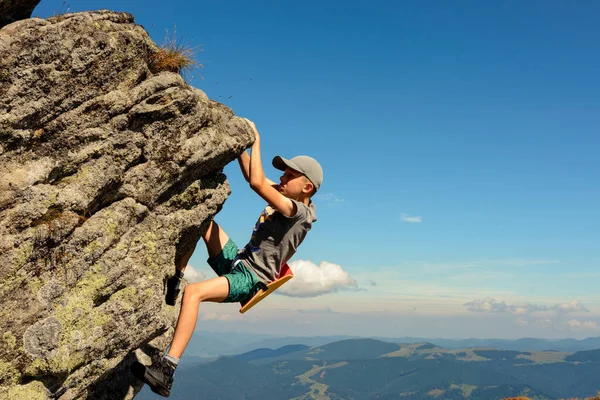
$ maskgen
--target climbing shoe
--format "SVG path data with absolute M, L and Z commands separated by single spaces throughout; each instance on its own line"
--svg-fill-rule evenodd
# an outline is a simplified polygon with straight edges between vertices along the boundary
M 181 270 L 177 269 L 175 275 L 171 276 L 165 280 L 165 301 L 167 305 L 174 306 L 180 292 L 180 289 L 184 273 Z
M 167 360 L 165 359 L 153 362 L 151 366 L 146 366 L 137 361 L 132 364 L 131 369 L 134 376 L 148 385 L 152 391 L 164 397 L 169 397 L 173 381 L 173 376 L 176 366 Z

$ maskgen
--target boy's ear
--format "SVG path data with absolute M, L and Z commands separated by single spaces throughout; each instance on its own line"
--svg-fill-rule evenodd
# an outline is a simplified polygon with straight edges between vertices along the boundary
M 303 192 L 308 194 L 312 193 L 314 189 L 314 185 L 311 181 L 307 179 L 303 189 Z

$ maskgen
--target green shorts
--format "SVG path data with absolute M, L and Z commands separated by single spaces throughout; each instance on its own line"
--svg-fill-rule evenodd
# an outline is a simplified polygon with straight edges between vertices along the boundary
M 228 297 L 222 302 L 239 302 L 243 303 L 251 298 L 261 288 L 261 282 L 257 275 L 249 269 L 241 262 L 237 263 L 235 267 L 231 267 L 238 253 L 238 249 L 235 243 L 230 238 L 221 251 L 217 256 L 208 259 L 208 263 L 218 276 L 223 276 L 227 278 L 229 283 L 229 292 Z

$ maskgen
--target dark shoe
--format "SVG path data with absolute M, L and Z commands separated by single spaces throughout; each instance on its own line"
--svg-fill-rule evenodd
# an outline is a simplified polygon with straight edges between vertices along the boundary
M 152 391 L 164 397 L 169 397 L 173 381 L 173 375 L 176 368 L 170 363 L 164 359 L 156 362 L 149 366 L 145 366 L 137 361 L 132 364 L 131 368 L 133 375 L 148 385 L 149 385 Z
M 181 282 L 183 278 L 183 274 L 180 270 L 176 270 L 176 274 L 170 277 L 165 280 L 165 289 L 166 293 L 165 297 L 165 301 L 167 305 L 174 306 L 180 292 Z

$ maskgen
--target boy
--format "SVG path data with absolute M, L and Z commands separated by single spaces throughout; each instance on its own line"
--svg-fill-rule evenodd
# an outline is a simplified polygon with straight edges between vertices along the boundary
M 278 185 L 265 177 L 260 156 L 260 138 L 255 126 L 251 121 L 245 120 L 251 127 L 255 135 L 250 157 L 246 151 L 238 159 L 243 174 L 253 190 L 263 198 L 268 204 L 256 223 L 250 242 L 240 251 L 219 226 L 212 220 L 203 238 L 209 255 L 209 263 L 219 277 L 187 285 L 184 292 L 180 313 L 172 341 L 167 354 L 160 360 L 147 367 L 136 361 L 132 366 L 133 374 L 150 386 L 153 391 L 165 397 L 169 397 L 175 369 L 195 329 L 199 305 L 201 301 L 222 302 L 243 302 L 249 299 L 264 285 L 276 279 L 282 266 L 291 258 L 316 220 L 316 207 L 310 199 L 320 187 L 323 177 L 322 169 L 316 160 L 306 156 L 298 156 L 288 160 L 278 156 L 273 159 L 273 166 L 284 172 Z M 169 281 L 166 298 L 167 304 L 174 304 L 179 291 L 177 285 L 193 249 L 178 265 L 176 276 Z

